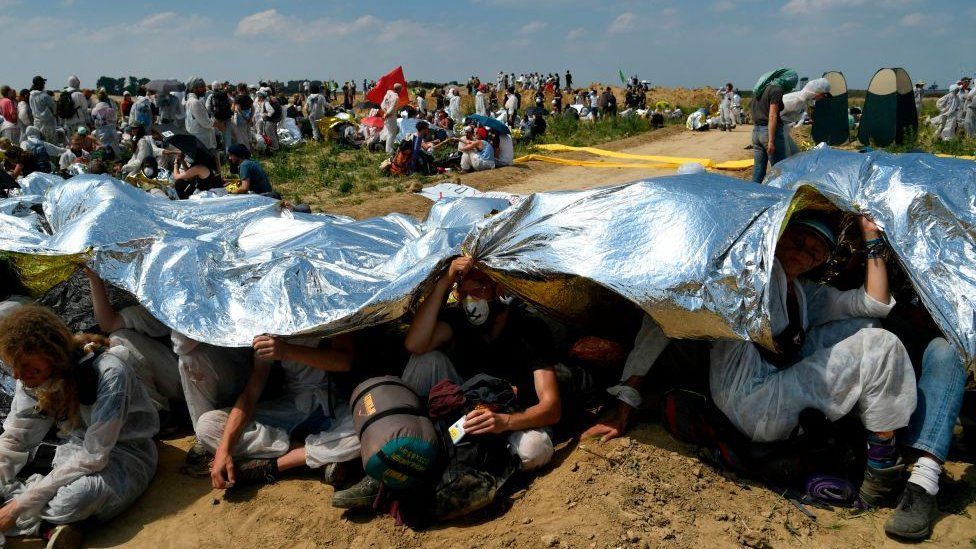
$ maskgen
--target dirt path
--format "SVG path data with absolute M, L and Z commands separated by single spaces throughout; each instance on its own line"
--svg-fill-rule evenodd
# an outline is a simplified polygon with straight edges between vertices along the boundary
M 603 444 L 591 441 L 561 447 L 552 465 L 506 500 L 501 508 L 420 533 L 396 526 L 391 518 L 343 513 L 329 506 L 332 489 L 320 482 L 317 473 L 287 477 L 276 484 L 230 496 L 210 489 L 209 480 L 188 478 L 177 473 L 190 439 L 186 437 L 161 443 L 160 467 L 152 486 L 131 510 L 89 535 L 90 546 L 175 547 L 557 547 L 857 547 L 897 546 L 882 534 L 888 511 L 852 516 L 846 512 L 813 511 L 819 519 L 812 521 L 772 491 L 701 464 L 693 447 L 675 442 L 646 414 L 627 438 Z M 668 170 L 601 169 L 561 167 L 535 162 L 526 166 L 459 176 L 461 182 L 482 189 L 499 189 L 517 193 L 589 187 L 672 173 Z M 608 145 L 612 149 L 641 154 L 709 157 L 718 161 L 748 158 L 749 126 L 729 134 L 721 132 L 693 133 L 671 128 Z M 933 542 L 938 547 L 970 547 L 976 533 L 976 468 L 968 463 L 950 463 L 940 499 L 945 513 L 936 526 Z M 412 193 L 377 193 L 359 204 L 341 203 L 330 211 L 361 217 L 400 210 L 423 216 L 430 202 Z

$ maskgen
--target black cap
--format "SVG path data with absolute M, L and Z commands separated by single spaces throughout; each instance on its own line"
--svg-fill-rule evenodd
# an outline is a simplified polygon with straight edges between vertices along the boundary
M 34 86 L 43 85 L 45 84 L 47 80 L 41 76 L 39 75 L 38 75 L 33 78 L 33 82 L 32 82 Z

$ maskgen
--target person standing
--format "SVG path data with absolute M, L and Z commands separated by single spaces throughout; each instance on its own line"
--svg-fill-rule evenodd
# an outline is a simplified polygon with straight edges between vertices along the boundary
M 327 103 L 326 99 L 320 93 L 321 89 L 317 83 L 310 86 L 310 93 L 306 99 L 305 104 L 305 112 L 310 122 L 312 129 L 313 137 L 316 141 L 320 141 L 322 137 L 317 125 L 317 121 L 325 116 L 325 107 Z
M 475 108 L 476 114 L 484 116 L 488 115 L 487 114 L 486 93 L 486 87 L 483 83 L 478 89 L 475 96 Z
M 213 123 L 208 112 L 203 99 L 206 89 L 206 83 L 202 78 L 192 77 L 186 83 L 187 93 L 185 127 L 187 132 L 201 141 L 216 161 L 219 163 L 219 157 L 217 153 L 216 136 Z
M 761 89 L 759 96 L 754 98 L 751 104 L 751 114 L 754 125 L 752 139 L 754 158 L 753 181 L 761 184 L 766 176 L 767 164 L 773 165 L 785 158 L 786 146 L 784 130 L 780 116 L 780 112 L 784 109 L 783 96 L 786 92 L 781 85 L 773 81 Z
M 17 100 L 17 112 L 19 135 L 23 135 L 27 127 L 33 125 L 32 115 L 29 103 L 30 92 L 26 89 L 22 89 L 19 93 Z
M 921 115 L 923 99 L 924 99 L 924 89 L 925 83 L 922 81 L 916 81 L 913 92 L 914 96 L 914 100 L 916 108 L 918 114 Z
M 45 90 L 46 79 L 40 76 L 33 77 L 32 87 L 29 96 L 29 103 L 30 111 L 33 117 L 33 124 L 40 132 L 44 140 L 49 142 L 53 142 L 55 138 L 56 120 L 55 121 L 56 106 L 54 100 Z
M 66 116 L 67 112 L 58 112 L 58 116 L 62 118 L 62 123 L 68 135 L 72 135 L 76 133 L 78 127 L 88 125 L 89 119 L 89 102 L 80 88 L 80 79 L 73 75 L 68 78 L 66 89 L 61 93 L 67 94 L 70 99 L 70 108 L 64 111 L 71 110 L 71 116 Z
M 8 139 L 12 143 L 18 143 L 20 140 L 20 132 L 18 124 L 18 112 L 16 102 L 16 92 L 8 86 L 0 87 L 0 116 L 2 116 L 2 123 L 0 123 L 0 136 Z
M 384 129 L 386 132 L 386 145 L 385 149 L 387 154 L 393 154 L 394 150 L 394 144 L 399 133 L 399 127 L 397 123 L 397 108 L 403 84 L 395 83 L 392 90 L 387 90 L 381 103 L 381 115 L 384 121 Z
M 449 114 L 452 119 L 456 123 L 460 122 L 463 118 L 461 110 L 461 99 L 460 94 L 457 88 L 452 88 L 449 100 L 448 109 Z

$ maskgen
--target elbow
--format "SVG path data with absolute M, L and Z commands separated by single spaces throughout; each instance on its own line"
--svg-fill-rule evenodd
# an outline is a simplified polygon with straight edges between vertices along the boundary
M 425 354 L 428 350 L 426 345 L 424 345 L 420 342 L 414 341 L 409 338 L 408 337 L 405 341 L 404 345 L 407 351 L 412 355 L 420 355 Z

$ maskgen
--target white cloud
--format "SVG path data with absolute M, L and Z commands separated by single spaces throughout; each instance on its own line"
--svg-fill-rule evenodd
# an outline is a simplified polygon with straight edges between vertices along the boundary
M 280 14 L 276 9 L 271 9 L 252 14 L 241 19 L 237 25 L 236 34 L 246 36 L 255 36 L 270 33 L 276 33 L 287 28 L 288 23 L 285 17 Z
M 842 7 L 851 7 L 864 5 L 868 0 L 791 0 L 781 8 L 783 12 L 793 14 L 808 14 L 825 11 L 833 8 Z
M 524 35 L 533 34 L 542 30 L 546 28 L 548 25 L 547 23 L 540 21 L 531 21 L 520 28 L 519 33 Z
M 586 33 L 585 29 L 581 28 L 575 28 L 568 31 L 565 38 L 568 41 L 574 41 L 579 39 L 583 37 Z
M 718 0 L 711 5 L 711 10 L 715 12 L 725 12 L 730 11 L 735 8 L 734 3 L 730 0 Z
M 617 17 L 608 27 L 608 33 L 615 34 L 625 33 L 633 30 L 637 17 L 633 12 L 624 12 Z

